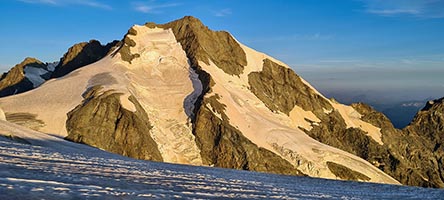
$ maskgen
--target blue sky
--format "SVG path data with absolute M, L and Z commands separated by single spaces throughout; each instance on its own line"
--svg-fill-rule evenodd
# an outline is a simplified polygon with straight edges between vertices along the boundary
M 130 26 L 151 21 L 158 23 L 164 23 L 190 14 L 199 18 L 213 30 L 227 30 L 243 43 L 257 50 L 264 52 L 285 62 L 291 66 L 300 74 L 323 92 L 340 91 L 361 93 L 371 91 L 375 93 L 384 92 L 377 96 L 391 95 L 400 98 L 419 98 L 444 96 L 444 53 L 444 0 L 289 0 L 285 1 L 273 0 L 180 1 L 142 0 L 129 1 L 115 0 L 1 0 L 0 5 L 0 24 L 2 28 L 0 35 L 0 70 L 5 71 L 28 56 L 35 57 L 46 62 L 58 60 L 72 44 L 96 38 L 103 43 L 122 38 Z

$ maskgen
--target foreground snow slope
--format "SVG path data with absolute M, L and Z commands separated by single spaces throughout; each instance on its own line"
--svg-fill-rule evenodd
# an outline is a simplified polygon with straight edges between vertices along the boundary
M 444 197 L 444 190 L 411 187 L 392 185 L 337 181 L 323 179 L 277 175 L 206 167 L 198 167 L 136 160 L 109 153 L 84 145 L 67 142 L 57 137 L 30 130 L 4 121 L 0 121 L 0 157 L 0 199 L 59 199 L 74 198 L 123 199 L 140 199 L 148 197 L 167 198 L 212 198 L 216 197 L 231 198 L 273 198 L 296 199 L 340 198 L 345 199 L 438 199 Z M 5 136 L 14 135 L 27 141 L 16 142 Z M 27 142 L 32 144 L 22 144 Z

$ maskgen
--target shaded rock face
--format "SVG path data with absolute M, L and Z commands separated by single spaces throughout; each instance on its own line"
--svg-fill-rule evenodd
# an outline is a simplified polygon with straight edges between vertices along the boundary
M 276 63 L 268 59 L 265 59 L 263 65 L 263 70 L 260 72 L 253 72 L 248 75 L 248 79 L 251 91 L 272 111 L 279 111 L 288 115 L 295 105 L 300 107 L 307 111 L 312 111 L 318 115 L 323 115 L 323 108 L 331 111 L 332 107 L 326 100 L 316 93 L 308 86 L 304 84 L 299 76 L 292 70 Z
M 84 95 L 84 102 L 68 113 L 68 118 L 66 124 L 68 135 L 66 139 L 76 142 L 82 143 L 109 151 L 115 153 L 134 158 L 157 161 L 162 161 L 161 155 L 154 140 L 150 137 L 150 131 L 151 127 L 147 115 L 135 98 L 131 96 L 129 100 L 134 104 L 137 110 L 136 112 L 132 112 L 122 107 L 120 103 L 120 94 L 109 91 L 101 92 L 99 86 L 95 86 L 87 91 Z
M 361 173 L 355 171 L 348 168 L 348 167 L 332 162 L 327 162 L 327 165 L 330 170 L 331 171 L 337 176 L 343 179 L 348 180 L 356 180 L 354 181 L 361 180 L 366 180 L 366 181 L 370 180 L 370 178 Z
M 124 41 L 119 42 L 118 47 L 119 45 L 119 50 L 115 52 L 112 56 L 115 56 L 115 54 L 120 53 L 122 60 L 123 60 L 131 64 L 132 60 L 138 57 L 140 57 L 140 55 L 136 53 L 134 54 L 131 53 L 130 48 L 136 46 L 136 45 L 135 41 L 129 38 L 128 35 L 133 35 L 133 36 L 137 35 L 137 31 L 135 29 L 131 28 L 125 36 L 123 40 Z
M 47 65 L 38 60 L 34 58 L 26 58 L 26 59 L 12 68 L 7 73 L 3 74 L 0 80 L 0 97 L 2 97 L 20 93 L 25 92 L 34 88 L 34 84 L 30 80 L 26 78 L 25 73 L 25 68 L 30 67 L 42 69 L 46 69 Z
M 443 178 L 442 162 L 444 157 L 443 151 L 436 151 L 435 147 L 439 142 L 428 137 L 432 135 L 443 135 L 436 128 L 440 126 L 429 120 L 435 115 L 425 112 L 419 112 L 417 116 L 410 126 L 403 130 L 395 129 L 387 117 L 365 104 L 360 103 L 352 105 L 357 111 L 363 115 L 362 119 L 376 126 L 381 127 L 384 145 L 374 146 L 376 145 L 369 145 L 369 152 L 374 151 L 374 154 L 379 154 L 379 158 L 378 163 L 375 163 L 380 169 L 398 180 L 403 184 L 426 187 L 444 187 Z M 441 111 L 441 115 L 444 111 L 441 106 Z M 426 124 L 418 123 L 420 121 Z M 436 112 L 438 109 L 431 112 Z
M 60 60 L 59 64 L 56 68 L 54 72 L 52 73 L 51 78 L 58 78 L 63 76 L 77 69 L 87 65 L 95 62 L 99 60 L 108 54 L 113 47 L 118 43 L 118 41 L 114 41 L 106 45 L 102 45 L 98 40 L 92 40 L 88 42 L 84 42 L 76 44 L 68 49 L 68 50 Z
M 444 115 L 444 98 L 433 100 L 434 101 L 429 101 L 423 109 L 419 111 L 412 122 L 403 131 L 415 140 L 420 142 L 417 149 L 414 149 L 409 146 L 405 147 L 409 152 L 408 156 L 412 158 L 413 161 L 422 160 L 421 165 L 417 164 L 418 167 L 423 167 L 426 169 L 431 180 L 434 180 L 431 178 L 436 178 L 435 182 L 440 182 L 440 187 L 444 187 Z
M 410 132 L 416 132 L 421 136 L 427 139 L 436 145 L 433 149 L 434 151 L 443 150 L 444 148 L 444 98 L 439 99 L 427 102 L 426 106 L 420 111 L 417 114 L 406 130 Z
M 204 165 L 213 165 L 216 167 L 220 167 L 273 173 L 293 175 L 304 175 L 287 161 L 270 151 L 259 147 L 243 136 L 241 132 L 229 124 L 229 120 L 220 108 L 224 106 L 217 102 L 217 98 L 205 98 L 197 115 L 194 132 L 198 146 L 201 150 L 201 154 Z M 223 119 L 218 118 L 213 112 L 216 112 L 224 116 Z M 216 108 L 212 113 L 211 109 L 206 105 L 211 105 L 211 108 Z
M 160 25 L 149 23 L 144 25 L 151 28 L 157 27 L 166 29 L 171 28 L 175 35 L 178 42 L 180 42 L 188 56 L 193 66 L 198 66 L 198 61 L 201 61 L 207 64 L 211 61 L 219 67 L 226 73 L 232 75 L 240 75 L 247 64 L 246 55 L 244 51 L 232 36 L 228 32 L 222 31 L 213 31 L 209 29 L 199 20 L 193 17 L 188 16 L 183 18 L 166 24 Z

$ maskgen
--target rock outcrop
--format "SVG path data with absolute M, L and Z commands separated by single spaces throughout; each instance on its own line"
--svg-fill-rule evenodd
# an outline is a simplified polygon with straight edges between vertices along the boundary
M 91 40 L 88 42 L 83 42 L 76 44 L 69 48 L 67 52 L 63 56 L 60 60 L 59 64 L 56 67 L 54 71 L 51 75 L 51 78 L 58 78 L 63 76 L 79 68 L 95 62 L 101 59 L 105 56 L 109 54 L 112 49 L 117 45 L 118 41 L 114 41 L 109 43 L 103 46 L 99 41 L 95 40 Z
M 308 86 L 302 82 L 301 78 L 292 70 L 276 63 L 266 58 L 263 62 L 263 68 L 261 72 L 253 72 L 248 75 L 248 79 L 251 91 L 272 111 L 279 111 L 289 115 L 292 109 L 296 106 L 298 106 L 307 111 L 311 111 L 318 116 L 324 114 L 323 109 L 331 110 L 332 108 L 331 104 Z
M 369 154 L 368 160 L 385 172 L 394 177 L 402 183 L 407 185 L 411 185 L 427 187 L 444 187 L 442 168 L 442 164 L 443 154 L 435 152 L 435 148 L 437 143 L 422 134 L 433 135 L 442 135 L 435 126 L 423 124 L 419 126 L 429 130 L 415 130 L 418 124 L 414 121 L 411 126 L 403 130 L 395 129 L 387 117 L 381 113 L 376 111 L 369 106 L 362 103 L 352 105 L 355 109 L 363 115 L 362 119 L 381 128 L 384 145 L 379 145 L 372 143 L 366 145 L 356 146 Z M 422 113 L 423 119 L 427 119 L 433 115 L 429 113 Z
M 39 86 L 51 78 L 59 78 L 77 69 L 97 61 L 101 59 L 112 51 L 117 45 L 118 41 L 111 42 L 106 45 L 102 45 L 96 40 L 90 40 L 92 41 L 79 43 L 74 45 L 68 49 L 59 62 L 49 63 L 44 63 L 34 58 L 27 58 L 19 64 L 18 64 L 6 73 L 4 73 L 0 79 L 0 97 L 2 97 L 22 93 L 33 89 Z
M 280 156 L 266 149 L 259 147 L 243 136 L 239 130 L 229 124 L 228 119 L 224 112 L 224 106 L 219 103 L 216 97 L 205 99 L 197 114 L 194 132 L 198 146 L 201 150 L 201 155 L 203 160 L 203 164 L 219 167 L 274 173 L 293 175 L 305 175 Z M 224 117 L 220 119 L 209 109 L 214 109 Z
M 220 68 L 226 73 L 232 75 L 238 75 L 242 73 L 245 65 L 247 64 L 245 52 L 242 49 L 236 40 L 226 31 L 212 31 L 198 19 L 190 16 L 183 17 L 185 18 L 161 25 L 150 23 L 144 25 L 151 28 L 156 27 L 168 29 L 171 28 L 178 42 L 180 42 L 190 60 L 194 67 L 199 67 L 198 60 L 210 65 L 210 61 Z
M 45 64 L 38 60 L 34 58 L 28 58 L 23 61 L 15 66 L 10 70 L 8 72 L 3 74 L 0 80 L 0 97 L 12 95 L 20 93 L 25 92 L 34 88 L 33 82 L 26 76 L 25 72 L 25 68 L 30 68 L 39 69 L 48 72 L 47 68 L 47 64 Z M 41 76 L 47 77 L 44 72 Z
M 84 101 L 72 111 L 68 113 L 67 127 L 69 134 L 66 139 L 76 142 L 82 143 L 103 149 L 107 151 L 138 159 L 158 161 L 162 161 L 162 157 L 158 149 L 156 144 L 150 135 L 151 126 L 146 113 L 134 97 L 130 97 L 130 101 L 136 106 L 136 112 L 132 112 L 123 108 L 120 102 L 120 94 L 113 91 L 102 91 L 100 86 L 96 86 L 91 88 L 83 95 Z

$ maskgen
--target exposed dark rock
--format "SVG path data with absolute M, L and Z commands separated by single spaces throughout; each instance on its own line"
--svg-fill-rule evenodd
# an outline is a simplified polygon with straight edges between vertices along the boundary
M 36 114 L 26 113 L 5 113 L 6 119 L 8 121 L 22 126 L 27 127 L 34 130 L 38 130 L 46 124 L 41 120 L 39 119 L 38 118 Z
M 442 148 L 437 148 L 436 150 L 440 149 L 443 150 L 442 145 L 444 142 L 444 98 L 435 100 L 429 101 L 421 111 L 419 111 L 411 123 L 406 129 L 408 131 L 417 133 L 421 136 L 425 138 L 433 143 L 433 145 L 437 144 Z
M 213 165 L 216 167 L 220 167 L 273 173 L 295 175 L 304 175 L 295 168 L 292 164 L 270 151 L 260 147 L 245 138 L 239 130 L 229 124 L 228 119 L 221 120 L 205 105 L 208 104 L 213 108 L 221 107 L 215 104 L 216 98 L 212 99 L 208 98 L 203 100 L 204 101 L 197 115 L 194 132 L 197 144 L 201 151 L 202 160 L 205 165 Z M 224 112 L 218 109 L 217 109 L 217 112 Z M 222 113 L 223 117 L 226 114 Z
M 99 41 L 95 40 L 91 40 L 88 42 L 84 42 L 76 44 L 69 48 L 68 50 L 60 60 L 60 61 L 54 72 L 52 73 L 51 78 L 58 78 L 64 76 L 69 73 L 77 69 L 95 62 L 101 59 L 107 55 L 110 51 L 119 41 L 115 41 L 111 42 L 106 45 L 102 45 Z
M 107 151 L 138 159 L 161 161 L 163 160 L 159 151 L 157 145 L 150 135 L 151 126 L 147 115 L 141 106 L 132 95 L 129 100 L 136 106 L 137 112 L 132 112 L 123 108 L 120 102 L 120 94 L 113 91 L 106 91 L 101 93 L 99 85 L 87 90 L 84 95 L 84 101 L 74 109 L 68 113 L 68 117 L 66 125 L 68 133 L 67 139 L 72 141 L 86 144 L 103 149 Z
M 403 129 L 404 133 L 413 138 L 418 144 L 418 148 L 412 150 L 409 155 L 414 161 L 421 160 L 421 165 L 417 164 L 417 166 L 422 168 L 428 176 L 424 176 L 437 184 L 439 183 L 440 187 L 444 187 L 444 135 L 444 98 L 433 100 L 434 101 L 429 101 L 423 109 L 419 111 L 410 125 Z
M 327 162 L 327 165 L 330 171 L 338 177 L 345 180 L 352 180 L 359 181 L 357 180 L 369 181 L 370 179 L 370 178 L 363 174 L 353 170 L 345 166 L 332 162 Z
M 422 134 L 440 134 L 429 124 L 421 124 L 419 127 L 425 128 L 425 130 L 415 130 L 413 125 L 402 131 L 394 128 L 387 117 L 371 108 L 371 107 L 362 103 L 352 105 L 359 113 L 363 115 L 361 119 L 369 123 L 381 128 L 383 144 L 384 151 L 376 151 L 375 154 L 380 154 L 380 164 L 382 163 L 384 167 L 378 166 L 382 170 L 404 184 L 425 187 L 444 187 L 443 178 L 442 163 L 443 154 L 433 151 L 437 143 Z M 424 113 L 424 119 L 430 118 L 431 114 L 429 113 Z M 411 123 L 416 124 L 415 121 Z
M 268 59 L 264 59 L 263 68 L 262 72 L 253 72 L 248 75 L 250 89 L 271 111 L 279 111 L 287 114 L 288 115 L 295 105 L 300 107 L 307 111 L 313 111 L 314 114 L 318 116 L 324 115 L 323 108 L 331 111 L 332 107 L 329 102 L 316 93 L 308 86 L 303 83 L 301 79 L 293 70 L 280 65 Z
M 198 19 L 190 16 L 187 16 L 183 18 L 166 24 L 160 25 L 149 23 L 144 25 L 151 28 L 157 27 L 166 29 L 171 28 L 176 38 L 181 44 L 191 62 L 193 67 L 198 67 L 198 60 L 210 65 L 210 60 L 226 73 L 232 75 L 240 75 L 247 64 L 246 55 L 244 51 L 232 36 L 227 31 L 212 31 Z
M 0 97 L 12 95 L 20 93 L 25 92 L 34 88 L 33 83 L 25 77 L 25 67 L 46 68 L 46 65 L 40 61 L 34 58 L 26 58 L 25 60 L 11 68 L 7 73 L 3 74 L 0 80 Z
M 122 41 L 117 45 L 120 45 L 119 50 L 117 51 L 113 54 L 111 55 L 113 56 L 118 53 L 120 53 L 122 60 L 123 60 L 131 64 L 132 60 L 141 56 L 137 53 L 131 53 L 130 48 L 136 46 L 136 45 L 135 41 L 129 38 L 130 35 L 134 36 L 137 35 L 137 31 L 133 28 L 130 28 Z
M 103 46 L 97 40 L 92 40 L 89 42 L 83 42 L 75 45 L 70 48 L 69 49 L 60 60 L 59 64 L 55 67 L 54 71 L 50 70 L 48 63 L 44 63 L 34 58 L 27 58 L 22 62 L 14 67 L 8 72 L 3 74 L 0 80 L 0 97 L 12 95 L 25 92 L 33 89 L 38 86 L 33 84 L 25 75 L 25 68 L 28 67 L 39 68 L 47 71 L 47 73 L 38 75 L 45 81 L 53 78 L 57 78 L 65 75 L 79 68 L 97 61 L 107 55 L 117 43 L 117 41 L 115 41 Z

